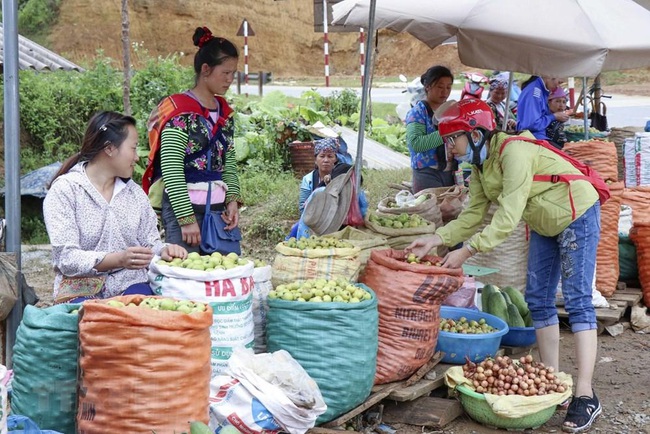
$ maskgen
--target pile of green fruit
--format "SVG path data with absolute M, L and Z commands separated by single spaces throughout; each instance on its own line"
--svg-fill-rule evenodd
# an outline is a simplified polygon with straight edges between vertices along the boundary
M 295 282 L 279 285 L 268 293 L 268 298 L 302 302 L 331 302 L 358 303 L 372 298 L 371 294 L 362 288 L 354 285 L 344 279 L 333 280 L 319 279 L 314 279 L 301 282 Z
M 501 289 L 495 285 L 487 285 L 482 289 L 481 298 L 482 308 L 483 312 L 489 313 L 502 319 L 507 323 L 509 327 L 532 327 L 532 318 L 526 302 L 522 293 L 512 287 L 505 287 Z
M 418 264 L 430 266 L 433 265 L 440 266 L 441 264 L 442 263 L 438 262 L 434 264 L 429 261 L 422 261 L 413 253 L 409 253 L 404 260 L 404 262 L 406 262 L 410 264 Z
M 384 216 L 380 216 L 371 213 L 368 217 L 369 221 L 377 224 L 383 227 L 399 229 L 404 228 L 414 228 L 428 225 L 429 223 L 417 214 L 412 214 L 402 213 L 398 215 Z
M 235 253 L 229 253 L 223 256 L 220 252 L 215 252 L 210 255 L 201 255 L 196 252 L 190 252 L 186 259 L 176 258 L 170 261 L 161 260 L 157 261 L 157 265 L 164 265 L 172 267 L 176 267 L 204 271 L 225 270 L 248 264 L 251 260 L 241 257 Z M 264 261 L 256 260 L 252 260 L 253 261 L 256 268 L 267 265 Z
M 577 134 L 584 134 L 585 130 L 583 125 L 570 125 L 565 127 L 565 132 Z M 593 127 L 589 127 L 589 133 L 592 134 L 601 134 L 601 131 Z
M 320 237 L 313 235 L 308 238 L 304 238 L 296 239 L 294 236 L 285 241 L 281 244 L 290 248 L 296 248 L 301 250 L 310 249 L 320 249 L 343 248 L 353 248 L 354 245 L 346 241 L 330 237 Z
M 457 320 L 442 318 L 440 322 L 440 331 L 464 334 L 477 334 L 492 333 L 498 331 L 498 329 L 491 326 L 492 325 L 487 324 L 485 318 L 480 318 L 479 321 L 473 320 L 468 321 L 466 317 L 462 317 Z
M 206 305 L 202 303 L 188 300 L 176 300 L 168 298 L 159 298 L 149 297 L 144 299 L 138 304 L 132 302 L 127 304 L 124 303 L 118 300 L 108 300 L 107 305 L 120 308 L 147 308 L 155 310 L 174 311 L 188 314 L 206 311 Z

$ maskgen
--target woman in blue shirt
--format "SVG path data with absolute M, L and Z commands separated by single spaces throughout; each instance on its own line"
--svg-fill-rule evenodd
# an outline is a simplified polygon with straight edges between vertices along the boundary
M 426 95 L 425 99 L 417 103 L 408 113 L 406 117 L 406 139 L 411 157 L 411 166 L 413 170 L 412 189 L 415 193 L 427 188 L 450 186 L 454 185 L 454 172 L 457 168 L 457 162 L 453 161 L 447 165 L 445 149 L 433 116 L 434 112 L 447 100 L 451 92 L 453 81 L 453 76 L 450 70 L 443 66 L 438 65 L 430 68 L 421 76 L 421 82 L 424 87 Z
M 564 112 L 551 113 L 548 104 L 548 98 L 550 93 L 556 90 L 561 82 L 558 78 L 545 76 L 541 77 L 537 76 L 531 76 L 527 81 L 522 84 L 522 91 L 519 97 L 517 109 L 517 130 L 529 130 L 537 139 L 544 140 L 548 140 L 549 138 L 546 133 L 547 128 L 553 121 L 566 122 L 570 117 Z

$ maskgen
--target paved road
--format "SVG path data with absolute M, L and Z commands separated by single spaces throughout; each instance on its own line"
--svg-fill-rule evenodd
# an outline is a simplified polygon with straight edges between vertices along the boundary
M 607 115 L 610 128 L 611 127 L 636 126 L 643 127 L 650 118 L 650 97 L 618 95 L 613 95 L 612 99 L 607 99 L 603 100 L 608 108 Z M 371 94 L 372 100 L 378 102 L 384 102 L 397 104 L 403 101 L 405 98 L 401 87 L 378 87 L 372 89 Z M 265 93 L 274 90 L 278 90 L 289 96 L 298 97 L 304 92 L 312 89 L 311 87 L 295 86 L 283 86 L 269 85 L 265 87 Z M 344 89 L 339 87 L 321 87 L 317 90 L 323 95 L 329 95 L 335 91 L 340 91 Z M 459 99 L 460 95 L 460 90 L 453 90 L 450 99 Z M 249 92 L 253 94 L 257 92 L 257 86 L 250 86 Z M 356 89 L 360 94 L 360 87 Z M 246 89 L 243 87 L 242 92 Z

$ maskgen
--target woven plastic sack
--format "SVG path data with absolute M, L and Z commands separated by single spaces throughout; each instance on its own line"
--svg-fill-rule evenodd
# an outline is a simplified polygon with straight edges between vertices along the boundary
M 348 226 L 341 230 L 328 235 L 330 237 L 347 241 L 360 249 L 359 258 L 361 264 L 360 273 L 362 273 L 364 269 L 372 251 L 378 249 L 385 249 L 389 247 L 388 242 L 383 236 L 364 231 Z
M 623 281 L 634 281 L 638 279 L 638 270 L 636 249 L 632 241 L 628 240 L 627 241 L 619 240 L 618 249 L 619 247 L 619 279 Z
M 615 143 L 601 140 L 589 140 L 587 141 L 582 141 L 566 143 L 563 149 L 564 152 L 595 169 L 604 181 L 618 182 L 618 158 Z
M 4 320 L 10 313 L 17 299 L 17 282 L 16 277 L 18 272 L 16 266 L 15 257 L 6 254 L 0 255 L 0 320 Z
M 441 211 L 443 225 L 457 218 L 465 206 L 466 201 L 468 197 L 468 188 L 457 186 L 445 187 L 441 187 L 429 189 L 436 195 L 438 205 Z
M 373 384 L 377 357 L 378 325 L 377 298 L 372 290 L 362 285 L 358 285 L 371 293 L 372 298 L 358 303 L 340 303 L 336 302 L 308 303 L 269 299 L 269 310 L 267 320 L 267 348 L 270 353 L 284 348 L 296 360 L 317 383 L 327 407 L 327 411 L 317 418 L 316 425 L 331 420 L 363 403 L 370 394 Z
M 638 186 L 640 187 L 627 188 L 623 191 L 622 198 L 622 204 L 632 208 L 632 221 L 640 221 L 648 219 L 650 215 L 650 186 Z
M 347 248 L 315 249 L 303 249 L 291 248 L 279 243 L 276 247 L 277 254 L 272 265 L 272 282 L 274 287 L 296 281 L 301 282 L 312 279 L 321 278 L 332 280 L 343 278 L 349 281 L 357 281 L 361 264 L 359 257 L 360 251 L 359 247 Z
M 204 312 L 188 314 L 174 311 L 156 310 L 145 307 L 114 307 L 108 304 L 112 300 L 138 304 L 146 297 L 141 295 L 113 297 L 109 300 L 91 300 L 84 302 L 79 324 L 80 360 L 79 386 L 80 390 L 77 419 L 78 432 L 86 434 L 126 433 L 139 434 L 189 432 L 189 422 L 196 420 L 208 423 L 208 406 L 211 350 L 210 329 L 213 313 L 209 304 Z
M 253 292 L 252 306 L 254 329 L 254 346 L 253 348 L 255 353 L 262 353 L 266 352 L 266 319 L 268 307 L 267 300 L 269 291 L 273 289 L 271 280 L 272 274 L 272 267 L 268 265 L 261 267 L 256 267 L 253 272 L 254 289 Z
M 436 227 L 441 227 L 443 223 L 442 215 L 434 189 L 424 189 L 413 195 L 414 199 L 417 199 L 424 195 L 427 199 L 417 205 L 409 206 L 399 206 L 394 198 L 385 198 L 380 201 L 377 207 L 377 211 L 384 214 L 398 215 L 403 213 L 412 214 L 417 214 L 426 220 L 434 223 Z
M 608 135 L 608 140 L 614 143 L 617 151 L 617 159 L 618 181 L 622 181 L 625 180 L 625 159 L 624 146 L 626 139 L 634 139 L 635 132 L 642 132 L 644 127 L 625 126 L 627 127 L 611 127 L 609 137 Z
M 524 221 L 520 221 L 515 230 L 511 233 L 509 237 L 491 251 L 475 255 L 465 262 L 469 265 L 498 269 L 499 271 L 485 276 L 481 276 L 479 280 L 485 284 L 493 284 L 500 287 L 509 286 L 522 290 L 526 289 L 526 282 L 529 242 L 529 229 Z M 486 225 L 490 223 L 494 214 L 499 207 L 493 204 L 490 207 L 483 223 L 477 232 L 482 231 Z
M 29 305 L 25 307 L 22 321 L 16 333 L 16 340 L 13 350 L 13 366 L 14 372 L 11 408 L 13 413 L 31 418 L 40 428 L 68 433 L 75 433 L 75 420 L 77 408 L 78 324 L 78 315 L 75 311 L 79 309 L 80 304 L 62 304 L 42 309 Z
M 240 345 L 251 349 L 254 345 L 254 332 L 253 303 L 254 283 L 253 279 L 254 267 L 253 261 L 226 270 L 216 269 L 212 271 L 195 270 L 157 264 L 157 256 L 151 263 L 148 274 L 150 285 L 156 294 L 176 299 L 197 301 L 211 304 L 214 316 L 210 331 L 212 343 L 212 375 L 216 376 L 225 370 L 233 348 Z
M 621 197 L 624 187 L 624 182 L 617 182 L 609 184 L 611 195 L 610 199 L 601 206 L 601 224 L 600 239 L 597 250 L 596 273 L 596 287 L 604 297 L 611 297 L 615 292 L 619 277 L 618 245 L 619 239 L 618 228 L 620 215 Z
M 440 315 L 440 306 L 447 296 L 460 288 L 464 281 L 462 269 L 454 269 L 407 263 L 400 260 L 404 255 L 404 251 L 389 250 L 373 251 L 365 271 L 360 281 L 373 289 L 377 295 L 379 314 L 379 347 L 377 357 L 377 371 L 375 377 L 375 384 L 383 384 L 407 378 L 428 361 L 434 353 L 438 338 Z M 434 263 L 440 261 L 439 257 L 424 256 L 425 259 Z
M 639 280 L 642 288 L 643 296 L 643 301 L 646 306 L 650 308 L 650 220 L 646 220 L 644 221 L 635 221 L 632 229 L 630 232 L 630 237 L 636 246 Z

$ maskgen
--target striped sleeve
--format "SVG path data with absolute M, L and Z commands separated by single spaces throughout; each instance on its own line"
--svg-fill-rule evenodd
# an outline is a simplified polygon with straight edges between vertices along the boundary
M 196 218 L 190 201 L 184 173 L 184 162 L 185 152 L 189 138 L 188 134 L 181 130 L 176 128 L 164 128 L 161 135 L 161 146 L 160 153 L 162 174 L 171 205 L 179 225 L 185 225 L 196 223 Z
M 426 125 L 418 122 L 412 122 L 406 125 L 406 140 L 409 147 L 414 151 L 418 153 L 422 153 L 441 146 L 443 143 L 442 139 L 438 131 L 428 134 L 426 132 Z
M 228 123 L 225 128 L 225 133 L 228 138 L 229 145 L 225 157 L 224 166 L 222 174 L 222 179 L 228 187 L 228 190 L 226 194 L 226 204 L 235 201 L 241 206 L 243 203 L 240 186 L 236 157 L 236 153 L 234 145 L 234 122 L 232 116 L 228 121 Z

